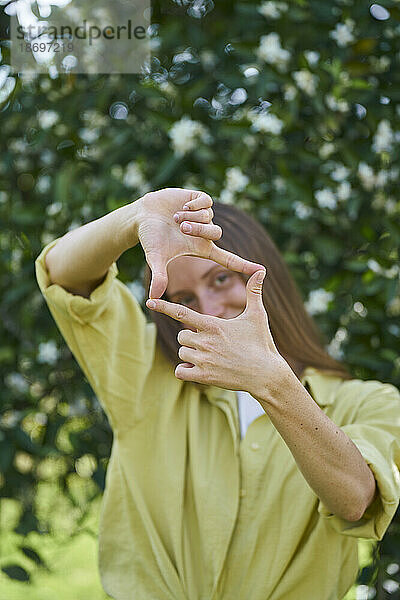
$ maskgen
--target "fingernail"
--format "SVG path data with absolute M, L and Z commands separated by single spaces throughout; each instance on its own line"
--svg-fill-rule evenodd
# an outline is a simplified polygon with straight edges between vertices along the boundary
M 266 272 L 264 269 L 263 271 L 259 272 L 257 279 L 258 283 L 262 283 L 265 277 L 266 273 Z
M 148 300 L 146 303 L 147 307 L 150 308 L 155 308 L 156 306 L 156 305 L 155 301 L 151 300 Z
M 178 213 L 175 213 L 173 217 L 174 221 L 177 222 L 179 221 L 179 217 Z
M 187 223 L 183 223 L 182 228 L 183 231 L 186 232 L 190 232 L 192 231 L 192 227 L 191 224 Z

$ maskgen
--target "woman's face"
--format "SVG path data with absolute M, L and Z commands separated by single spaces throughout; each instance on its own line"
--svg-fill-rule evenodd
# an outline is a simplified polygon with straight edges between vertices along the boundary
M 168 284 L 166 292 L 169 301 L 184 305 L 197 312 L 225 319 L 231 319 L 242 313 L 246 305 L 246 285 L 241 274 L 230 270 L 208 259 L 190 256 L 181 256 L 170 262 L 167 267 L 168 279 Z

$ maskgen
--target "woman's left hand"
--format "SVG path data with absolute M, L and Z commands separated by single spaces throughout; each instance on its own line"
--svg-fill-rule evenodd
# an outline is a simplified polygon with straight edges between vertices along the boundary
M 288 364 L 277 350 L 269 328 L 268 316 L 262 300 L 262 286 L 266 271 L 258 270 L 248 279 L 246 287 L 247 299 L 245 310 L 238 316 L 232 319 L 224 319 L 199 313 L 182 305 L 158 299 L 145 302 L 148 308 L 169 316 L 193 329 L 181 329 L 176 338 L 181 345 L 178 355 L 184 361 L 175 368 L 175 375 L 178 379 L 211 385 L 231 390 L 246 390 L 255 397 L 264 395 L 267 389 L 273 391 L 290 368 Z

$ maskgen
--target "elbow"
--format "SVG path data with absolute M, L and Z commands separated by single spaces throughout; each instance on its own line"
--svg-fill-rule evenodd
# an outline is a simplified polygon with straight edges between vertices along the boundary
M 363 517 L 366 510 L 371 505 L 375 498 L 377 494 L 377 488 L 375 479 L 373 476 L 372 471 L 371 474 L 372 478 L 370 480 L 370 484 L 368 489 L 368 493 L 366 495 L 366 499 L 361 507 L 358 512 L 353 512 L 347 520 L 352 521 L 350 522 L 355 522 L 359 520 Z

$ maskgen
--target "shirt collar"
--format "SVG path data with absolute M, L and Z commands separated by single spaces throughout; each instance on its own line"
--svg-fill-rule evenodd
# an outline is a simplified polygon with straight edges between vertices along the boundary
M 335 375 L 331 375 L 318 370 L 313 367 L 306 367 L 300 379 L 301 383 L 305 386 L 306 384 L 313 398 L 318 405 L 323 406 L 333 404 L 338 387 L 342 384 L 342 379 Z M 210 402 L 215 404 L 217 400 L 228 402 L 234 398 L 234 392 L 213 386 L 202 386 L 201 387 Z
M 332 404 L 334 402 L 337 391 L 343 380 L 339 376 L 327 374 L 312 367 L 306 367 L 300 380 L 303 385 L 307 384 L 311 394 L 317 404 L 323 406 Z

